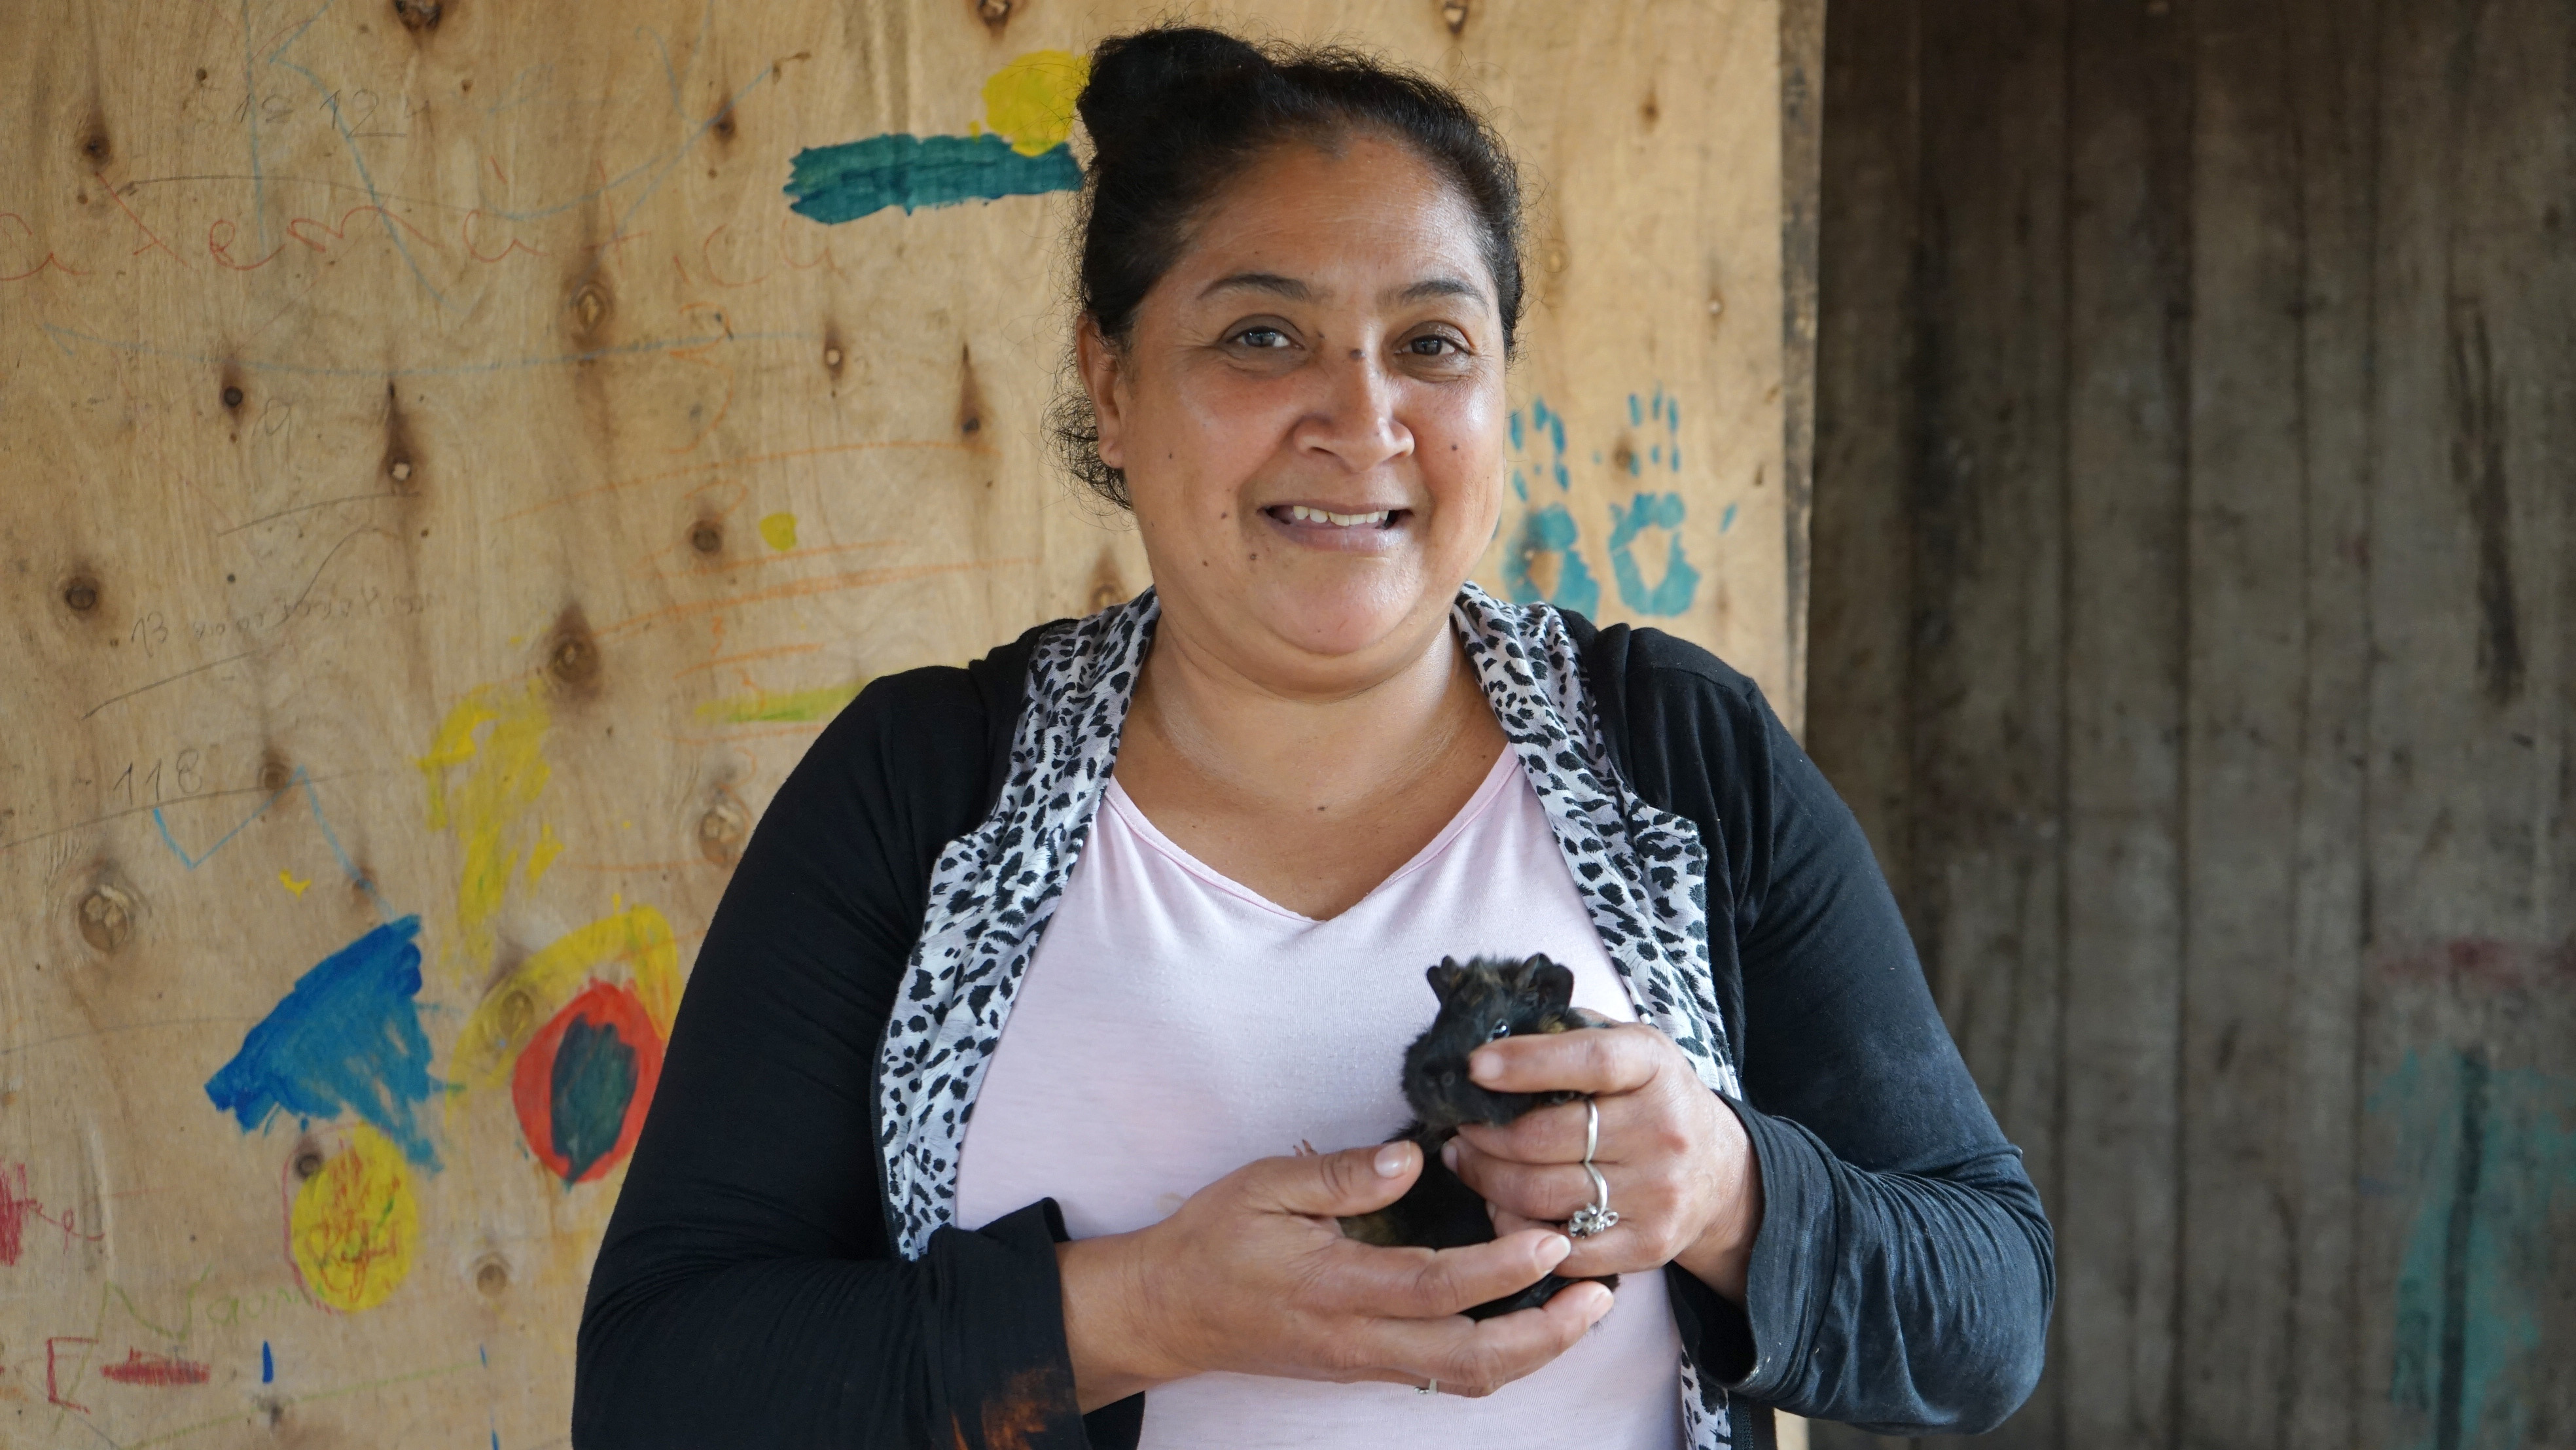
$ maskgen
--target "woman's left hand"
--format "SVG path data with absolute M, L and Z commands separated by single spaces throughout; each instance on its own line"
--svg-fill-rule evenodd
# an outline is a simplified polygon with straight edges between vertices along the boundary
M 1596 1236 L 1575 1239 L 1572 1254 L 1552 1272 L 1568 1277 L 1637 1273 L 1675 1262 L 1729 1299 L 1742 1303 L 1752 1244 L 1763 1216 L 1759 1167 L 1741 1123 L 1731 1109 L 1702 1083 L 1673 1041 L 1649 1025 L 1626 1023 L 1597 1029 L 1515 1036 L 1480 1047 L 1470 1058 L 1470 1077 L 1480 1086 L 1498 1092 L 1572 1091 L 1589 1095 L 1600 1113 L 1593 1163 L 1606 1180 L 1617 1224 Z M 1491 1205 L 1497 1234 L 1562 1223 L 1595 1199 L 1593 1184 L 1582 1165 L 1588 1116 L 1581 1100 L 1530 1111 L 1509 1126 L 1467 1125 L 1443 1152 L 1452 1170 Z

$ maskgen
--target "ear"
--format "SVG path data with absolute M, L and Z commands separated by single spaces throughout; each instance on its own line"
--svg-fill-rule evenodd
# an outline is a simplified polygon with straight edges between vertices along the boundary
M 1426 979 L 1437 997 L 1444 1006 L 1449 1002 L 1466 971 L 1452 958 L 1445 956 L 1442 962 L 1427 969 Z
M 1096 319 L 1086 312 L 1078 319 L 1076 331 L 1077 368 L 1092 405 L 1098 433 L 1098 451 L 1102 461 L 1111 467 L 1123 469 L 1123 398 L 1120 384 L 1125 380 L 1121 357 L 1115 345 L 1100 332 Z
M 1527 959 L 1522 968 L 1528 991 L 1548 1005 L 1560 1010 L 1569 1007 L 1575 979 L 1569 969 L 1540 953 Z

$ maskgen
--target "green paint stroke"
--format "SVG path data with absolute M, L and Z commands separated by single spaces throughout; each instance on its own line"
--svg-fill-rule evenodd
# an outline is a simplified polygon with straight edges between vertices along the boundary
M 702 722 L 722 724 L 775 723 L 801 723 L 828 720 L 857 695 L 864 682 L 789 692 L 761 692 L 715 700 L 699 705 L 696 713 Z
M 2576 1078 L 2532 1069 L 2497 1069 L 2476 1049 L 2424 1057 L 2411 1050 L 2367 1102 L 2371 1113 L 2395 1118 L 2401 1180 L 2419 1200 L 2398 1280 L 2391 1398 L 2406 1415 L 2405 1444 L 2428 1450 L 2521 1447 L 2530 1433 L 2531 1396 L 2517 1386 L 2538 1384 L 2573 1347 L 2540 1345 L 2540 1294 L 2562 1270 L 2552 1230 L 2553 1205 L 2562 1199 L 2576 1208 Z
M 837 145 L 802 150 L 794 157 L 787 192 L 797 213 L 826 224 L 844 223 L 896 205 L 907 211 L 1017 195 L 1078 190 L 1082 175 L 1068 144 L 1059 143 L 1034 155 L 1024 155 L 999 135 L 917 137 L 897 132 Z

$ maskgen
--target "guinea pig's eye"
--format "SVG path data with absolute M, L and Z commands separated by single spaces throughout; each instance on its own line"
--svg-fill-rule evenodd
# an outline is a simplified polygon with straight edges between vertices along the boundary
M 1498 1022 L 1489 1033 L 1487 1040 L 1489 1042 L 1500 1040 L 1510 1034 L 1510 1027 L 1508 1022 Z

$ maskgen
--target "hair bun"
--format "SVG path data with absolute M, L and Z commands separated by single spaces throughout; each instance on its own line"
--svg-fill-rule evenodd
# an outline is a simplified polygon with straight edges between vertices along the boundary
M 1234 36 L 1199 27 L 1169 25 L 1105 39 L 1093 52 L 1088 80 L 1076 106 L 1098 155 L 1117 155 L 1132 138 L 1152 135 L 1164 128 L 1177 108 L 1197 109 L 1215 86 L 1272 66 L 1260 49 Z

